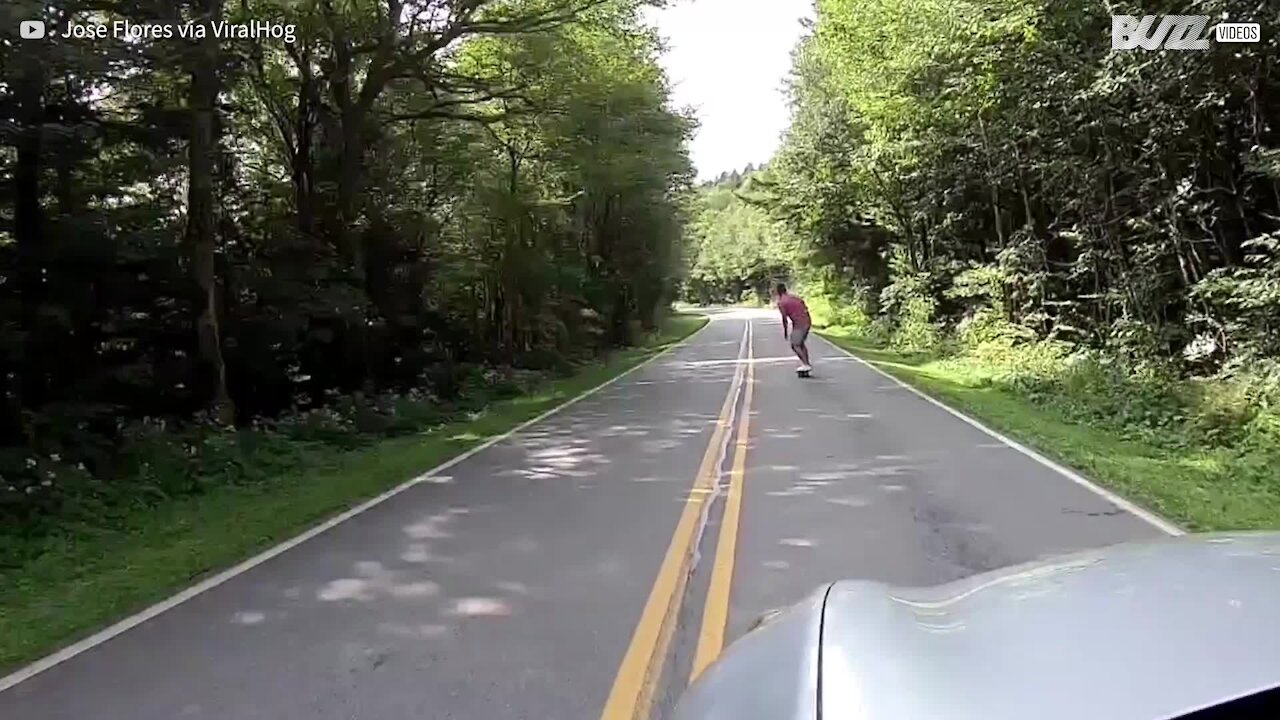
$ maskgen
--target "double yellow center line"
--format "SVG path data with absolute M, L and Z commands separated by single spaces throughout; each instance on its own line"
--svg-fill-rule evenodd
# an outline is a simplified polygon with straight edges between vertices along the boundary
M 723 648 L 727 623 L 731 587 L 736 555 L 737 537 L 740 520 L 754 381 L 753 353 L 749 344 L 747 358 L 747 371 L 744 397 L 736 437 L 736 445 L 730 479 L 711 576 L 704 607 L 701 630 L 695 652 L 690 680 L 695 680 L 719 655 Z
M 717 486 L 739 394 L 745 388 L 739 419 L 735 452 L 723 517 L 693 665 L 692 680 L 718 656 L 723 646 L 740 514 L 753 380 L 752 323 L 746 320 L 737 355 L 739 361 L 699 469 L 668 548 L 601 715 L 601 720 L 649 720 L 657 687 L 660 683 L 688 581 L 704 511 L 717 493 Z

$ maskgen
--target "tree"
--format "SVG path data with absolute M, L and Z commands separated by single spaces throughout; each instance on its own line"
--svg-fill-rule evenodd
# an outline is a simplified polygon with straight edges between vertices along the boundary
M 214 480 L 186 471 L 205 450 L 197 440 L 234 422 L 240 438 L 318 411 L 346 412 L 359 427 L 406 427 L 388 408 L 407 396 L 446 407 L 476 401 L 478 384 L 502 383 L 520 370 L 562 370 L 654 328 L 673 293 L 685 217 L 680 201 L 692 180 L 686 145 L 694 123 L 671 109 L 656 36 L 638 18 L 644 3 L 631 0 L 210 0 L 23 3 L 3 32 L 16 32 L 17 18 L 194 22 L 269 20 L 293 25 L 293 42 L 268 38 L 159 38 L 101 43 L 0 41 L 0 66 L 13 69 L 0 88 L 0 265 L 13 282 L 0 283 L 0 355 L 5 383 L 0 499 L 0 534 L 46 532 L 58 522 L 100 522 L 112 503 L 130 505 L 234 480 L 234 461 Z M 154 435 L 181 439 L 182 451 L 163 479 L 142 471 L 138 453 Z M 99 480 L 48 491 L 43 474 L 59 467 L 78 477 L 80 463 Z
M 1191 343 L 1213 346 L 1216 364 L 1228 360 L 1228 350 L 1257 343 L 1239 335 L 1235 314 L 1219 291 L 1197 290 L 1209 278 L 1253 278 L 1241 265 L 1249 248 L 1274 231 L 1280 194 L 1265 158 L 1277 143 L 1271 125 L 1279 108 L 1263 90 L 1273 78 L 1275 39 L 1237 49 L 1218 46 L 1207 53 L 1112 53 L 1105 39 L 1107 18 L 1085 2 L 1039 3 L 1022 0 L 911 4 L 912 24 L 898 21 L 909 9 L 899 0 L 821 0 L 812 33 L 794 55 L 793 124 L 767 175 L 768 208 L 806 241 L 806 274 L 835 278 L 877 301 L 868 307 L 900 325 L 904 297 L 920 297 L 918 320 L 950 325 L 985 308 L 1038 334 L 1121 351 L 1176 358 Z M 1280 18 L 1266 3 L 1213 0 L 1196 10 L 1217 17 Z
M 795 251 L 782 228 L 760 205 L 759 199 L 744 193 L 744 186 L 754 175 L 734 179 L 732 172 L 724 182 L 700 188 L 688 201 L 691 218 L 686 294 L 691 299 L 703 303 L 740 301 L 749 297 L 760 300 L 767 298 L 773 283 L 790 276 Z

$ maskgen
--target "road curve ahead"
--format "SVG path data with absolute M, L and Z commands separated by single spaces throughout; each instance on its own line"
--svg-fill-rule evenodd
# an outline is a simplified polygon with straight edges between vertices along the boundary
M 1 692 L 0 718 L 40 720 L 310 719 L 327 720 L 420 718 L 610 720 L 665 716 L 688 680 L 765 610 L 798 600 L 822 582 L 851 576 L 927 585 L 1058 552 L 1159 535 L 1162 531 L 1079 483 L 937 407 L 815 337 L 813 379 L 799 380 L 773 312 L 713 311 L 713 322 L 682 345 L 619 381 L 288 551 Z

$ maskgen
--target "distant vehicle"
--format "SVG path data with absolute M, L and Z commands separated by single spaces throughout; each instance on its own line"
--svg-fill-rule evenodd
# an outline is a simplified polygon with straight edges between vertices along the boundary
M 868 581 L 841 581 L 821 588 L 797 606 L 764 616 L 687 690 L 675 710 L 675 720 L 1144 720 L 1280 717 L 1280 532 L 1189 536 L 1153 542 L 1125 544 L 1013 567 L 930 588 L 901 588 Z

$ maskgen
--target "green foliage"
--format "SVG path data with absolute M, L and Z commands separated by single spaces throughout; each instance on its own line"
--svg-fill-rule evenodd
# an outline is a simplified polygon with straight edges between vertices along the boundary
M 168 9 L 182 18 L 277 19 L 298 25 L 296 43 L 258 38 L 192 45 L 179 39 L 126 43 L 0 42 L 0 185 L 0 319 L 4 391 L 0 416 L 0 534 L 39 535 L 113 509 L 206 490 L 212 485 L 260 482 L 301 443 L 350 450 L 378 438 L 414 432 L 463 410 L 528 390 L 530 374 L 564 374 L 578 364 L 654 331 L 673 295 L 691 170 L 686 151 L 692 120 L 669 109 L 669 85 L 657 62 L 659 46 L 634 0 L 486 0 L 454 4 L 428 32 L 415 13 L 388 13 L 384 3 L 181 0 Z M 43 17 L 60 24 L 74 6 L 23 0 L 0 19 Z M 94 8 L 110 18 L 154 19 L 156 4 L 111 0 Z
M 864 337 L 871 329 L 872 318 L 857 305 L 840 303 L 839 299 L 824 293 L 812 294 L 805 292 L 806 302 L 815 327 L 826 328 Z
M 904 324 L 890 336 L 875 337 L 874 332 L 860 333 L 863 341 L 923 357 L 938 357 L 937 366 L 944 372 L 966 377 L 972 386 L 995 388 L 1046 408 L 1071 421 L 1112 432 L 1121 437 L 1172 450 L 1190 448 L 1219 448 L 1244 455 L 1262 452 L 1272 457 L 1280 437 L 1280 387 L 1274 375 L 1260 372 L 1188 380 L 1178 377 L 1167 365 L 1148 362 L 1139 354 L 1124 355 L 1112 350 L 1088 350 L 1060 340 L 1040 339 L 1028 328 L 1007 322 L 985 309 L 962 323 L 944 344 L 951 352 L 939 358 L 940 344 L 909 343 Z
M 1167 365 L 1160 372 L 1212 374 L 1240 359 L 1275 356 L 1277 327 L 1275 232 L 1280 231 L 1280 173 L 1276 173 L 1278 100 L 1259 90 L 1276 79 L 1276 37 L 1248 47 L 1216 46 L 1207 53 L 1116 53 L 1108 49 L 1106 15 L 1080 0 L 1052 4 L 1019 0 L 905 3 L 900 0 L 821 0 L 812 33 L 796 51 L 791 86 L 795 111 L 785 141 L 759 184 L 763 203 L 798 240 L 796 274 L 834 279 L 851 289 L 870 289 L 881 302 L 867 310 L 901 348 L 938 348 L 931 326 L 972 331 L 972 319 L 983 310 L 1036 334 L 1115 354 L 1129 364 Z M 1280 23 L 1280 9 L 1242 0 L 1202 0 L 1194 12 Z
M 739 174 L 736 170 L 722 175 L 719 180 L 699 187 L 687 202 L 691 219 L 687 232 L 687 267 L 684 294 L 686 300 L 703 304 L 720 302 L 762 305 L 769 300 L 772 284 L 789 279 L 793 255 L 786 233 L 779 223 L 753 201 L 750 193 L 754 171 Z
M 1192 288 L 1191 299 L 1202 303 L 1209 310 L 1195 317 L 1201 332 L 1195 343 L 1190 344 L 1184 353 L 1190 361 L 1198 361 L 1229 354 L 1244 355 L 1252 359 L 1280 355 L 1280 235 L 1273 233 L 1253 238 L 1241 244 L 1246 253 L 1243 265 L 1215 269 Z

